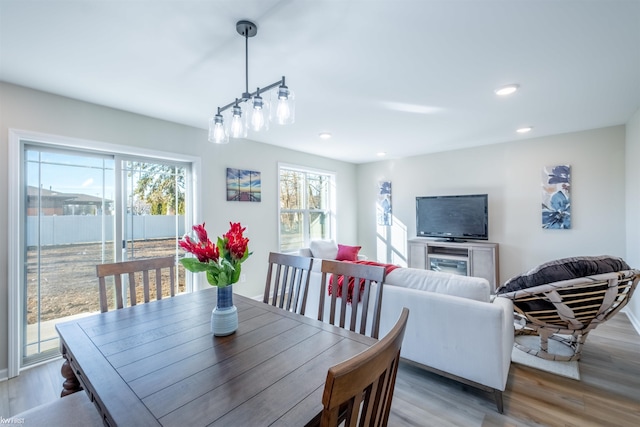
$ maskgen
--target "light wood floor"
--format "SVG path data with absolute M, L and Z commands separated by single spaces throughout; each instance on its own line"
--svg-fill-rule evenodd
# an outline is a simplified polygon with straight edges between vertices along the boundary
M 503 415 L 497 413 L 492 395 L 403 363 L 399 369 L 389 426 L 569 426 L 640 426 L 640 338 L 624 313 L 618 315 L 593 331 L 587 339 L 580 364 L 581 381 L 577 381 L 514 364 L 512 365 L 504 398 L 505 410 Z M 0 416 L 5 418 L 27 409 L 58 398 L 62 381 L 59 370 L 61 359 L 24 371 L 19 377 L 0 383 Z

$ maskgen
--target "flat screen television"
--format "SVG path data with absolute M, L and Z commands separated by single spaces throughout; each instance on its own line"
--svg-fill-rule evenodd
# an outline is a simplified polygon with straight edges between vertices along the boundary
M 470 195 L 430 196 L 416 197 L 416 229 L 418 237 L 440 238 L 450 241 L 457 241 L 470 239 L 475 240 L 488 240 L 488 194 L 483 194 Z

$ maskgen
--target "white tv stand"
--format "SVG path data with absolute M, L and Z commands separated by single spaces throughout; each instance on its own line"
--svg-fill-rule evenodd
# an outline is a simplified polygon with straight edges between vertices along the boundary
M 423 238 L 408 239 L 408 266 L 412 268 L 427 269 L 484 278 L 488 280 L 494 293 L 499 283 L 498 256 L 498 244 L 494 243 L 473 241 L 459 242 L 438 241 L 433 239 Z

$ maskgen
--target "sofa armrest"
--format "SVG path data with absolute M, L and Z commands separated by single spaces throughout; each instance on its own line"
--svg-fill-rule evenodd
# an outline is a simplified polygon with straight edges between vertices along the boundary
M 512 353 L 514 342 L 514 336 L 515 332 L 514 327 L 514 312 L 512 299 L 497 297 L 492 301 L 492 305 L 501 309 L 504 315 L 502 321 L 501 329 L 503 346 L 502 350 L 503 364 L 506 366 L 510 366 Z
M 384 285 L 380 332 L 380 338 L 388 333 L 397 319 L 403 307 L 409 308 L 410 312 L 402 348 L 402 357 L 427 366 L 503 391 L 507 380 L 513 344 L 513 317 L 512 306 L 501 299 L 496 303 L 482 302 L 464 298 L 390 285 Z

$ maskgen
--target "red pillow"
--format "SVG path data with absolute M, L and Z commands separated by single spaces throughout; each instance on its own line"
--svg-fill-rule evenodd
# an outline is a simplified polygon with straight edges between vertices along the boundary
M 361 246 L 350 246 L 338 244 L 338 252 L 335 260 L 346 261 L 356 261 Z

